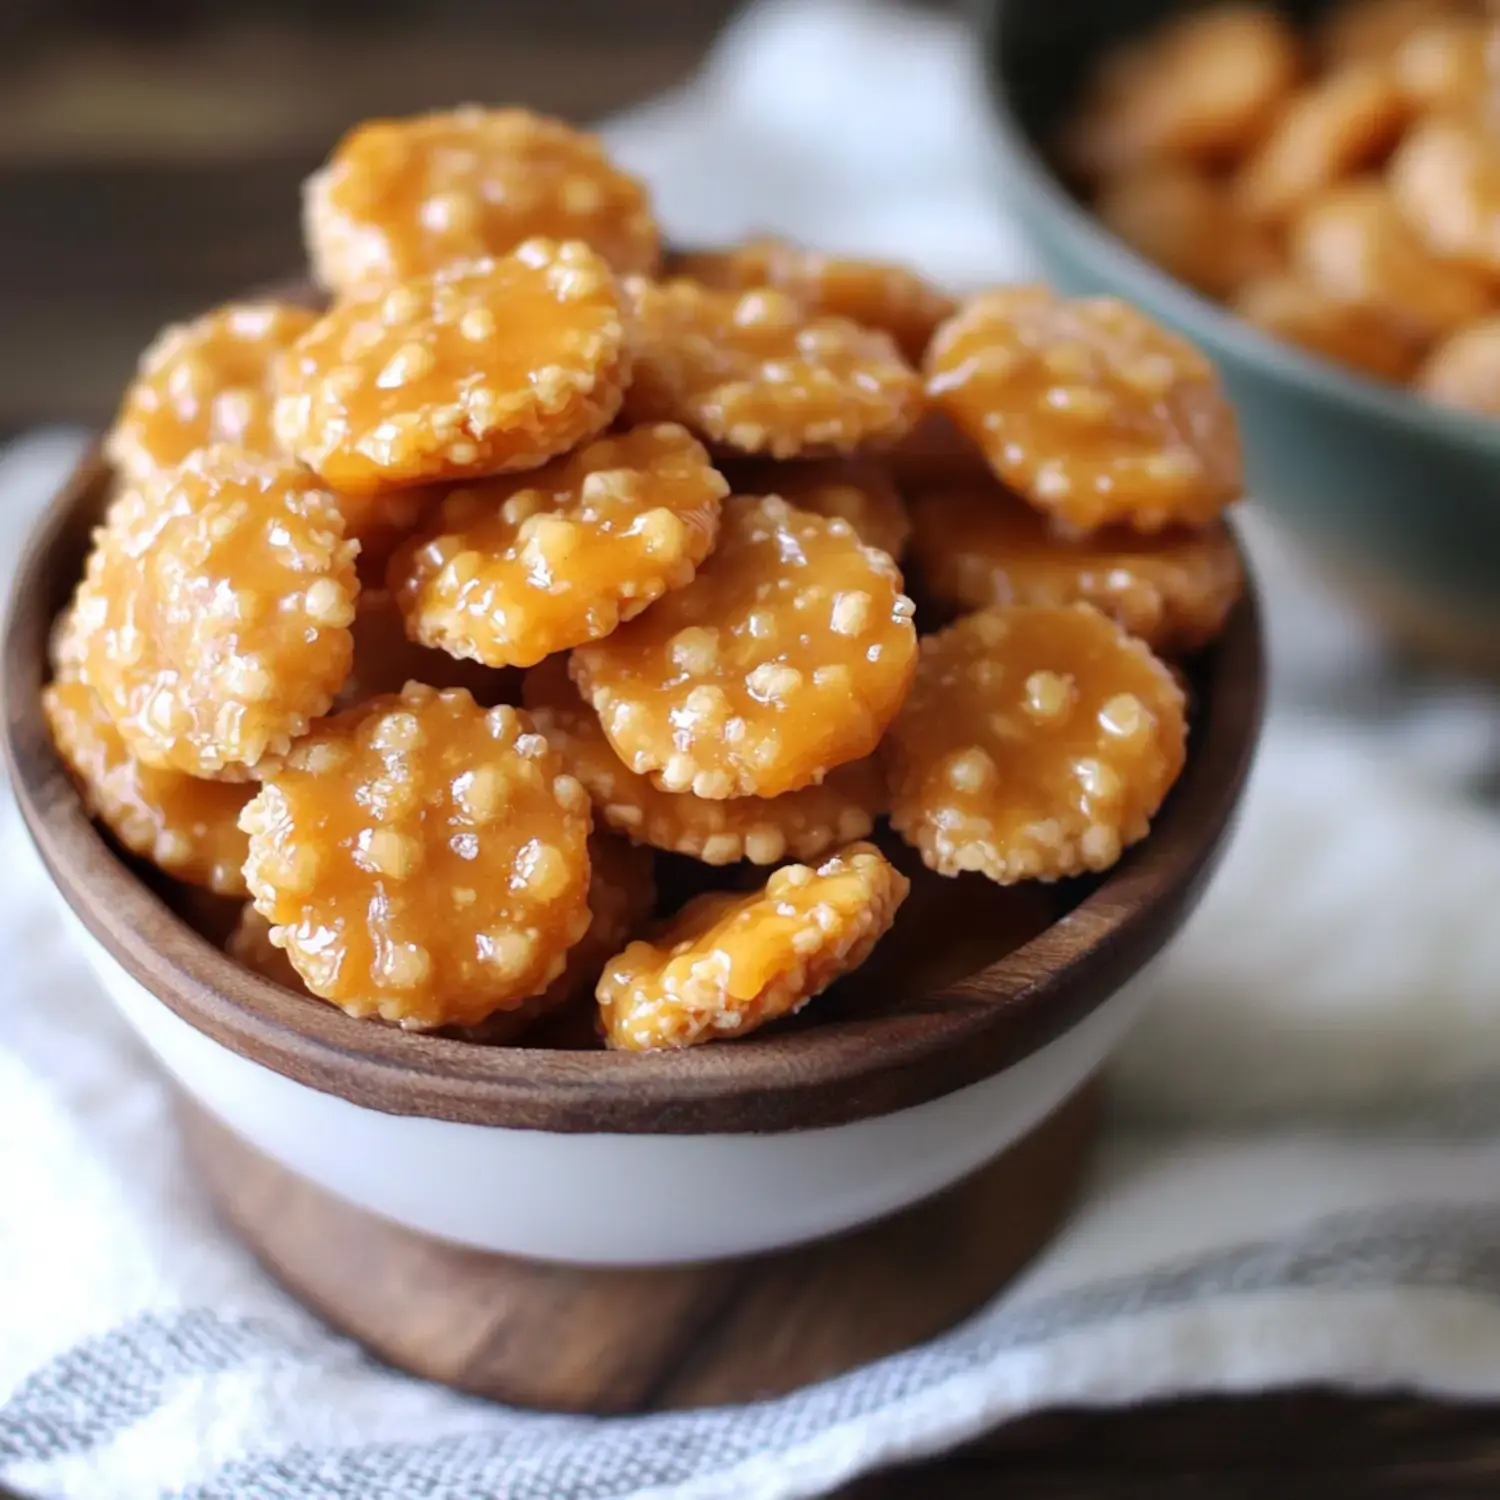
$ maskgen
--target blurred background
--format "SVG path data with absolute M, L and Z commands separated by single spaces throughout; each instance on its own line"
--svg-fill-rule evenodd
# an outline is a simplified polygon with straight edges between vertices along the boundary
M 300 259 L 295 207 L 298 184 L 348 125 L 366 116 L 472 101 L 522 103 L 576 120 L 588 121 L 655 94 L 690 75 L 735 5 L 722 0 L 345 0 L 0 0 L 0 348 L 0 437 L 45 420 L 105 420 L 138 350 L 165 320 L 296 269 Z

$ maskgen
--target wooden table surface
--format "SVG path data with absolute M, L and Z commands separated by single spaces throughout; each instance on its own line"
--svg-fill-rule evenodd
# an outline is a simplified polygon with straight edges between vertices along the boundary
M 726 0 L 550 0 L 549 6 L 499 6 L 504 25 L 345 30 L 259 21 L 139 42 L 66 28 L 0 50 L 0 434 L 43 421 L 105 419 L 138 350 L 162 322 L 284 273 L 298 265 L 297 187 L 343 126 L 361 116 L 474 99 L 516 100 L 576 118 L 596 117 L 665 88 L 689 74 L 726 10 Z M 940 1461 L 871 1478 L 845 1491 L 849 1500 L 980 1500 L 1168 1500 L 1191 1496 L 1334 1500 L 1359 1497 L 1500 1497 L 1500 1408 L 1302 1392 L 1254 1398 L 1166 1402 L 1115 1413 L 1060 1412 L 1019 1421 Z
M 1159 1403 L 1111 1413 L 1059 1412 L 1021 1420 L 942 1460 L 874 1475 L 841 1491 L 836 1500 L 1367 1500 L 1494 1500 L 1500 1493 L 1500 1412 L 1493 1406 L 1462 1407 L 1405 1399 L 1362 1399 L 1325 1392 L 1302 1392 L 1240 1399 L 1205 1399 Z M 33 1500 L 2 1487 L 0 1500 Z
M 389 22 L 359 28 L 247 19 L 144 39 L 67 27 L 0 48 L 0 380 L 0 434 L 60 418 L 98 423 L 110 414 L 137 354 L 161 325 L 254 286 L 295 274 L 302 261 L 298 221 L 299 185 L 349 123 L 374 114 L 397 114 L 470 100 L 518 102 L 581 121 L 596 118 L 657 93 L 690 75 L 729 7 L 728 0 L 550 0 L 547 6 L 499 3 L 479 26 L 445 13 L 416 27 Z

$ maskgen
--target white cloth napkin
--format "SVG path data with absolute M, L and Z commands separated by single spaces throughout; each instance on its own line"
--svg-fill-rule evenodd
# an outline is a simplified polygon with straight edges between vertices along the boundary
M 1246 522 L 1268 591 L 1275 669 L 1273 712 L 1240 837 L 1203 909 L 1152 983 L 1156 1003 L 1114 1068 L 1116 1111 L 1084 1202 L 1056 1244 L 987 1310 L 935 1342 L 802 1393 L 751 1408 L 607 1421 L 537 1416 L 464 1399 L 380 1369 L 293 1304 L 214 1223 L 182 1167 L 159 1078 L 64 942 L 9 798 L 0 809 L 0 952 L 9 981 L 0 1009 L 0 1478 L 30 1494 L 124 1500 L 161 1496 L 590 1500 L 813 1495 L 873 1466 L 942 1449 L 1027 1409 L 1306 1381 L 1500 1395 L 1500 922 L 1500 822 L 1481 800 L 1494 768 L 1500 709 L 1492 698 L 1393 672 L 1363 628 L 1317 590 L 1253 513 Z M 668 226 L 683 241 L 777 228 L 823 245 L 908 256 L 956 283 L 1008 279 L 1026 270 L 989 171 L 976 66 L 956 23 L 842 0 L 770 0 L 740 20 L 695 84 L 614 127 L 615 146 L 656 183 Z M 76 435 L 28 439 L 0 461 L 0 543 L 6 555 L 75 449 Z

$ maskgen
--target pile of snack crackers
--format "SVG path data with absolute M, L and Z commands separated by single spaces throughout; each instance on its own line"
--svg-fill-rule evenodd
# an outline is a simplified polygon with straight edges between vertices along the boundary
M 105 445 L 117 481 L 75 597 L 54 628 L 47 717 L 88 808 L 128 852 L 242 906 L 227 948 L 244 965 L 351 1015 L 486 1042 L 545 1042 L 558 1015 L 583 1016 L 610 1047 L 641 1051 L 740 1036 L 792 1012 L 871 955 L 909 891 L 898 848 L 925 874 L 1006 885 L 1107 870 L 1147 829 L 1185 760 L 1188 702 L 1174 660 L 1214 637 L 1243 586 L 1223 511 L 1241 490 L 1237 429 L 1212 368 L 1194 349 L 1125 306 L 1022 286 L 955 300 L 899 266 L 834 258 L 768 239 L 719 251 L 665 252 L 645 186 L 613 165 L 589 135 L 518 109 L 468 109 L 358 127 L 306 186 L 305 241 L 324 306 L 268 299 L 222 307 L 164 333 L 145 354 Z M 657 900 L 655 872 L 685 856 L 704 877 L 685 905 Z M 921 618 L 905 587 L 904 558 L 920 580 Z

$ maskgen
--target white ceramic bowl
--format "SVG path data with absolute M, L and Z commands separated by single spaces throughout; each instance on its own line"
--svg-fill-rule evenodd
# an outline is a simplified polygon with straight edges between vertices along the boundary
M 298 1082 L 213 1040 L 160 1002 L 74 918 L 77 942 L 123 1015 L 187 1094 L 262 1153 L 349 1202 L 418 1231 L 466 1246 L 532 1258 L 584 1264 L 657 1265 L 735 1256 L 789 1246 L 880 1218 L 950 1185 L 1022 1137 L 1091 1078 L 1139 1011 L 1146 990 L 1138 984 L 1112 996 L 1076 1025 L 1016 1064 L 988 1078 L 912 1107 L 832 1126 L 770 1133 L 646 1134 L 515 1129 L 384 1113 Z

